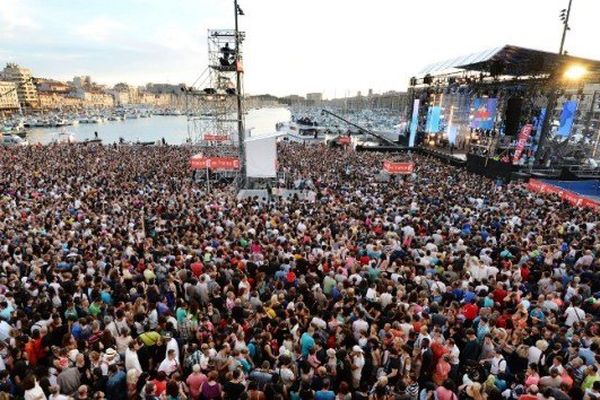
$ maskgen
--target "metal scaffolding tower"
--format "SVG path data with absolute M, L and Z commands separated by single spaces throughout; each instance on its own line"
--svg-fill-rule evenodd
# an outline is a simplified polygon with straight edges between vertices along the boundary
M 245 33 L 238 30 L 238 16 L 244 15 L 236 0 L 234 0 L 235 25 L 233 29 L 209 29 L 207 34 L 208 42 L 208 68 L 191 86 L 182 89 L 186 94 L 186 114 L 188 118 L 188 140 L 195 144 L 206 145 L 237 144 L 240 166 L 240 178 L 237 185 L 243 189 L 246 185 L 244 114 L 243 69 L 242 56 L 242 44 L 245 38 Z M 220 138 L 212 142 L 210 138 Z M 201 80 L 206 72 L 209 73 Z

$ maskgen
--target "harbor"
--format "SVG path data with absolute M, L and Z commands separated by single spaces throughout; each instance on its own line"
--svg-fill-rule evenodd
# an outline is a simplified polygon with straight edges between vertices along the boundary
M 158 142 L 164 139 L 167 144 L 185 144 L 190 137 L 188 116 L 182 115 L 174 115 L 153 115 L 149 117 L 128 118 L 116 120 L 105 118 L 95 123 L 80 123 L 72 125 L 59 127 L 37 127 L 26 129 L 27 133 L 24 138 L 31 144 L 48 144 L 56 141 L 61 133 L 70 134 L 78 143 L 96 139 L 95 133 L 98 132 L 98 138 L 105 144 L 117 143 L 121 140 L 128 142 Z M 259 135 L 269 133 L 273 131 L 277 122 L 290 119 L 290 112 L 285 108 L 262 108 L 248 111 L 246 118 L 248 129 L 252 135 Z

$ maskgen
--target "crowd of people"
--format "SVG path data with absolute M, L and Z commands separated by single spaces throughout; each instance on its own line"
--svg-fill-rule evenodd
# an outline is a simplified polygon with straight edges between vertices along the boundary
M 0 156 L 0 399 L 230 400 L 361 400 L 501 400 L 600 399 L 598 311 L 600 307 L 600 243 L 597 210 L 573 208 L 555 198 L 529 193 L 521 183 L 500 184 L 425 156 L 412 155 L 416 172 L 393 180 L 380 179 L 385 154 L 289 143 L 279 146 L 279 167 L 292 181 L 310 182 L 316 201 L 237 199 L 231 186 L 213 185 L 210 190 L 192 179 L 188 160 L 198 150 L 188 146 L 100 146 L 62 145 L 3 148 Z

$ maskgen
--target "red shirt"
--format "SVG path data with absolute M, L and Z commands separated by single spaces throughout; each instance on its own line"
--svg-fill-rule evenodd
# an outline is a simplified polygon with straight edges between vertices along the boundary
M 201 262 L 195 262 L 190 265 L 190 268 L 192 272 L 195 277 L 199 277 L 202 275 L 204 266 L 203 265 Z
M 155 385 L 156 391 L 155 389 L 155 393 L 158 397 L 159 395 L 166 391 L 167 380 L 162 381 L 154 380 L 150 381 Z
M 505 290 L 496 288 L 492 293 L 493 293 L 493 298 L 496 303 L 503 303 L 504 299 L 507 295 L 509 293 Z
M 524 281 L 527 281 L 530 274 L 530 272 L 529 268 L 525 267 L 521 267 L 520 272 L 521 276 Z
M 519 396 L 518 400 L 538 400 L 538 397 L 534 395 L 529 394 L 525 394 L 520 396 Z
M 463 307 L 463 314 L 467 320 L 473 320 L 477 317 L 478 313 L 478 306 L 474 304 L 468 304 Z

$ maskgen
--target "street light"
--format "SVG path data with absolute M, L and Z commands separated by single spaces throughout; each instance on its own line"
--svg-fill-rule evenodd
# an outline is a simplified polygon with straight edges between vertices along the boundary
M 576 64 L 573 64 L 568 67 L 565 71 L 563 75 L 564 78 L 570 81 L 578 81 L 584 77 L 587 73 L 588 72 L 586 68 L 584 66 Z

